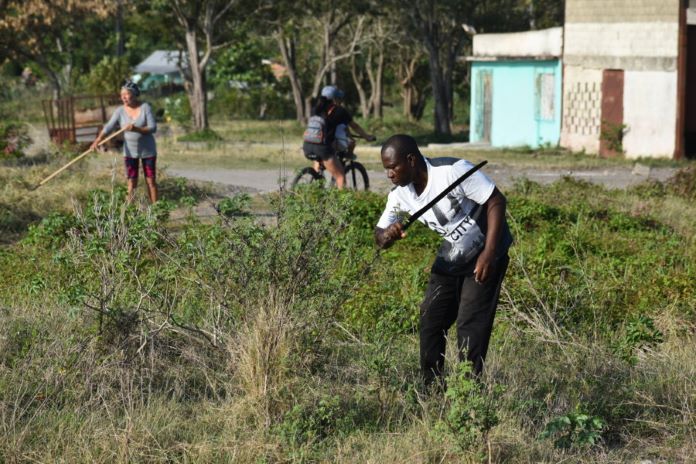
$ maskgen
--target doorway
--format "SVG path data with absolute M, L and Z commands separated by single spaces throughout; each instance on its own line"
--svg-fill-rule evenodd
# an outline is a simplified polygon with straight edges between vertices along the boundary
M 476 134 L 479 141 L 487 143 L 491 143 L 492 115 L 492 101 L 493 97 L 492 90 L 492 72 L 489 70 L 480 70 L 478 74 L 476 94 L 477 92 L 476 100 L 477 104 L 475 109 L 476 113 Z
M 687 25 L 686 67 L 685 92 L 685 108 L 684 112 L 685 116 L 684 125 L 684 153 L 685 157 L 692 159 L 696 158 L 696 25 Z
M 603 71 L 601 91 L 601 111 L 600 156 L 607 157 L 614 157 L 622 155 L 623 151 L 622 143 L 625 128 L 623 119 L 624 115 L 624 70 L 607 69 Z

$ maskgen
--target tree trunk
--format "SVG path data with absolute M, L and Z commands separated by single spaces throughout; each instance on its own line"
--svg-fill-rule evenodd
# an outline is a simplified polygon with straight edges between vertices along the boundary
M 434 129 L 437 134 L 446 135 L 451 135 L 450 120 L 449 101 L 447 97 L 447 90 L 445 81 L 443 77 L 443 70 L 439 58 L 439 50 L 433 44 L 431 40 L 426 44 L 429 54 L 429 66 L 434 103 Z
M 189 75 L 190 81 L 187 88 L 190 106 L 191 107 L 194 129 L 198 131 L 208 129 L 207 103 L 205 81 L 205 67 L 201 66 L 198 53 L 197 34 L 195 29 L 187 29 L 185 37 L 187 47 L 189 66 Z
M 116 40 L 116 48 L 115 50 L 116 56 L 120 57 L 124 55 L 125 50 L 125 46 L 123 28 L 123 0 L 118 0 L 116 8 L 115 24 Z
M 364 88 L 362 84 L 362 81 L 364 77 L 362 71 L 358 75 L 358 67 L 357 69 L 355 54 L 351 58 L 351 73 L 353 81 L 358 93 L 360 103 L 360 107 L 363 118 L 367 118 L 369 115 L 369 104 L 367 96 Z
M 282 58 L 288 74 L 288 78 L 290 82 L 293 95 L 293 99 L 296 110 L 296 119 L 301 122 L 305 122 L 309 113 L 305 113 L 305 106 L 304 97 L 301 84 L 297 72 L 294 53 L 294 41 L 290 39 L 286 41 L 283 31 L 279 28 L 276 32 L 276 38 Z
M 415 64 L 415 58 L 412 58 L 408 64 L 401 61 L 397 69 L 399 83 L 401 87 L 402 105 L 402 114 L 410 120 L 412 120 L 412 116 L 411 109 L 414 95 L 414 91 L 412 82 L 414 74 Z
M 377 60 L 377 69 L 374 76 L 374 82 L 372 96 L 372 102 L 371 104 L 373 116 L 381 119 L 383 116 L 383 86 L 384 64 L 384 50 L 383 43 L 380 43 Z

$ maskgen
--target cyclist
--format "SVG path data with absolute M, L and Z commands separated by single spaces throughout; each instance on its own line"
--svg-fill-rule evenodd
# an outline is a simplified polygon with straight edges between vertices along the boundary
M 313 159 L 313 166 L 316 172 L 320 172 L 320 163 L 323 163 L 326 168 L 336 181 L 336 186 L 341 190 L 345 185 L 345 173 L 342 164 L 336 155 L 343 147 L 337 147 L 336 138 L 337 132 L 341 134 L 340 125 L 345 133 L 345 127 L 349 127 L 357 133 L 368 140 L 375 140 L 374 136 L 367 133 L 353 120 L 351 114 L 339 104 L 345 94 L 334 86 L 327 86 L 322 89 L 321 94 L 318 98 L 313 110 L 313 115 L 319 115 L 324 118 L 326 125 L 326 134 L 324 143 L 320 144 L 309 143 L 305 142 L 303 148 L 306 157 Z M 355 144 L 353 140 L 351 148 L 349 140 L 348 151 L 351 155 Z
M 348 128 L 358 134 L 363 138 L 369 141 L 376 141 L 375 136 L 367 133 L 362 127 L 353 120 L 352 116 L 343 106 L 344 92 L 334 86 L 330 85 L 322 89 L 321 95 L 331 100 L 336 107 L 335 116 L 334 116 L 338 123 L 336 126 L 335 137 L 335 147 L 336 151 L 345 151 L 354 159 L 354 150 L 356 143 L 354 139 L 349 135 Z

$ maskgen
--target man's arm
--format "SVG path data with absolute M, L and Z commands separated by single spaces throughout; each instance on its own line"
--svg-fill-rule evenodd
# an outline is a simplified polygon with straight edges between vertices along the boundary
M 379 227 L 375 227 L 374 235 L 375 241 L 379 248 L 385 249 L 391 246 L 395 241 L 406 237 L 406 232 L 403 231 L 403 226 L 400 222 L 396 222 L 384 229 Z
M 485 282 L 493 271 L 493 267 L 496 255 L 496 249 L 499 244 L 504 225 L 506 206 L 506 198 L 496 187 L 491 195 L 484 205 L 487 207 L 487 229 L 486 240 L 484 248 L 477 259 L 476 266 L 474 272 L 476 281 L 480 283 Z

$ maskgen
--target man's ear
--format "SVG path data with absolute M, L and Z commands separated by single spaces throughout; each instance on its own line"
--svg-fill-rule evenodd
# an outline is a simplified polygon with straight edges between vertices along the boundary
M 416 159 L 415 155 L 412 153 L 410 153 L 406 155 L 406 159 L 410 167 L 415 167 L 416 163 L 415 161 Z

